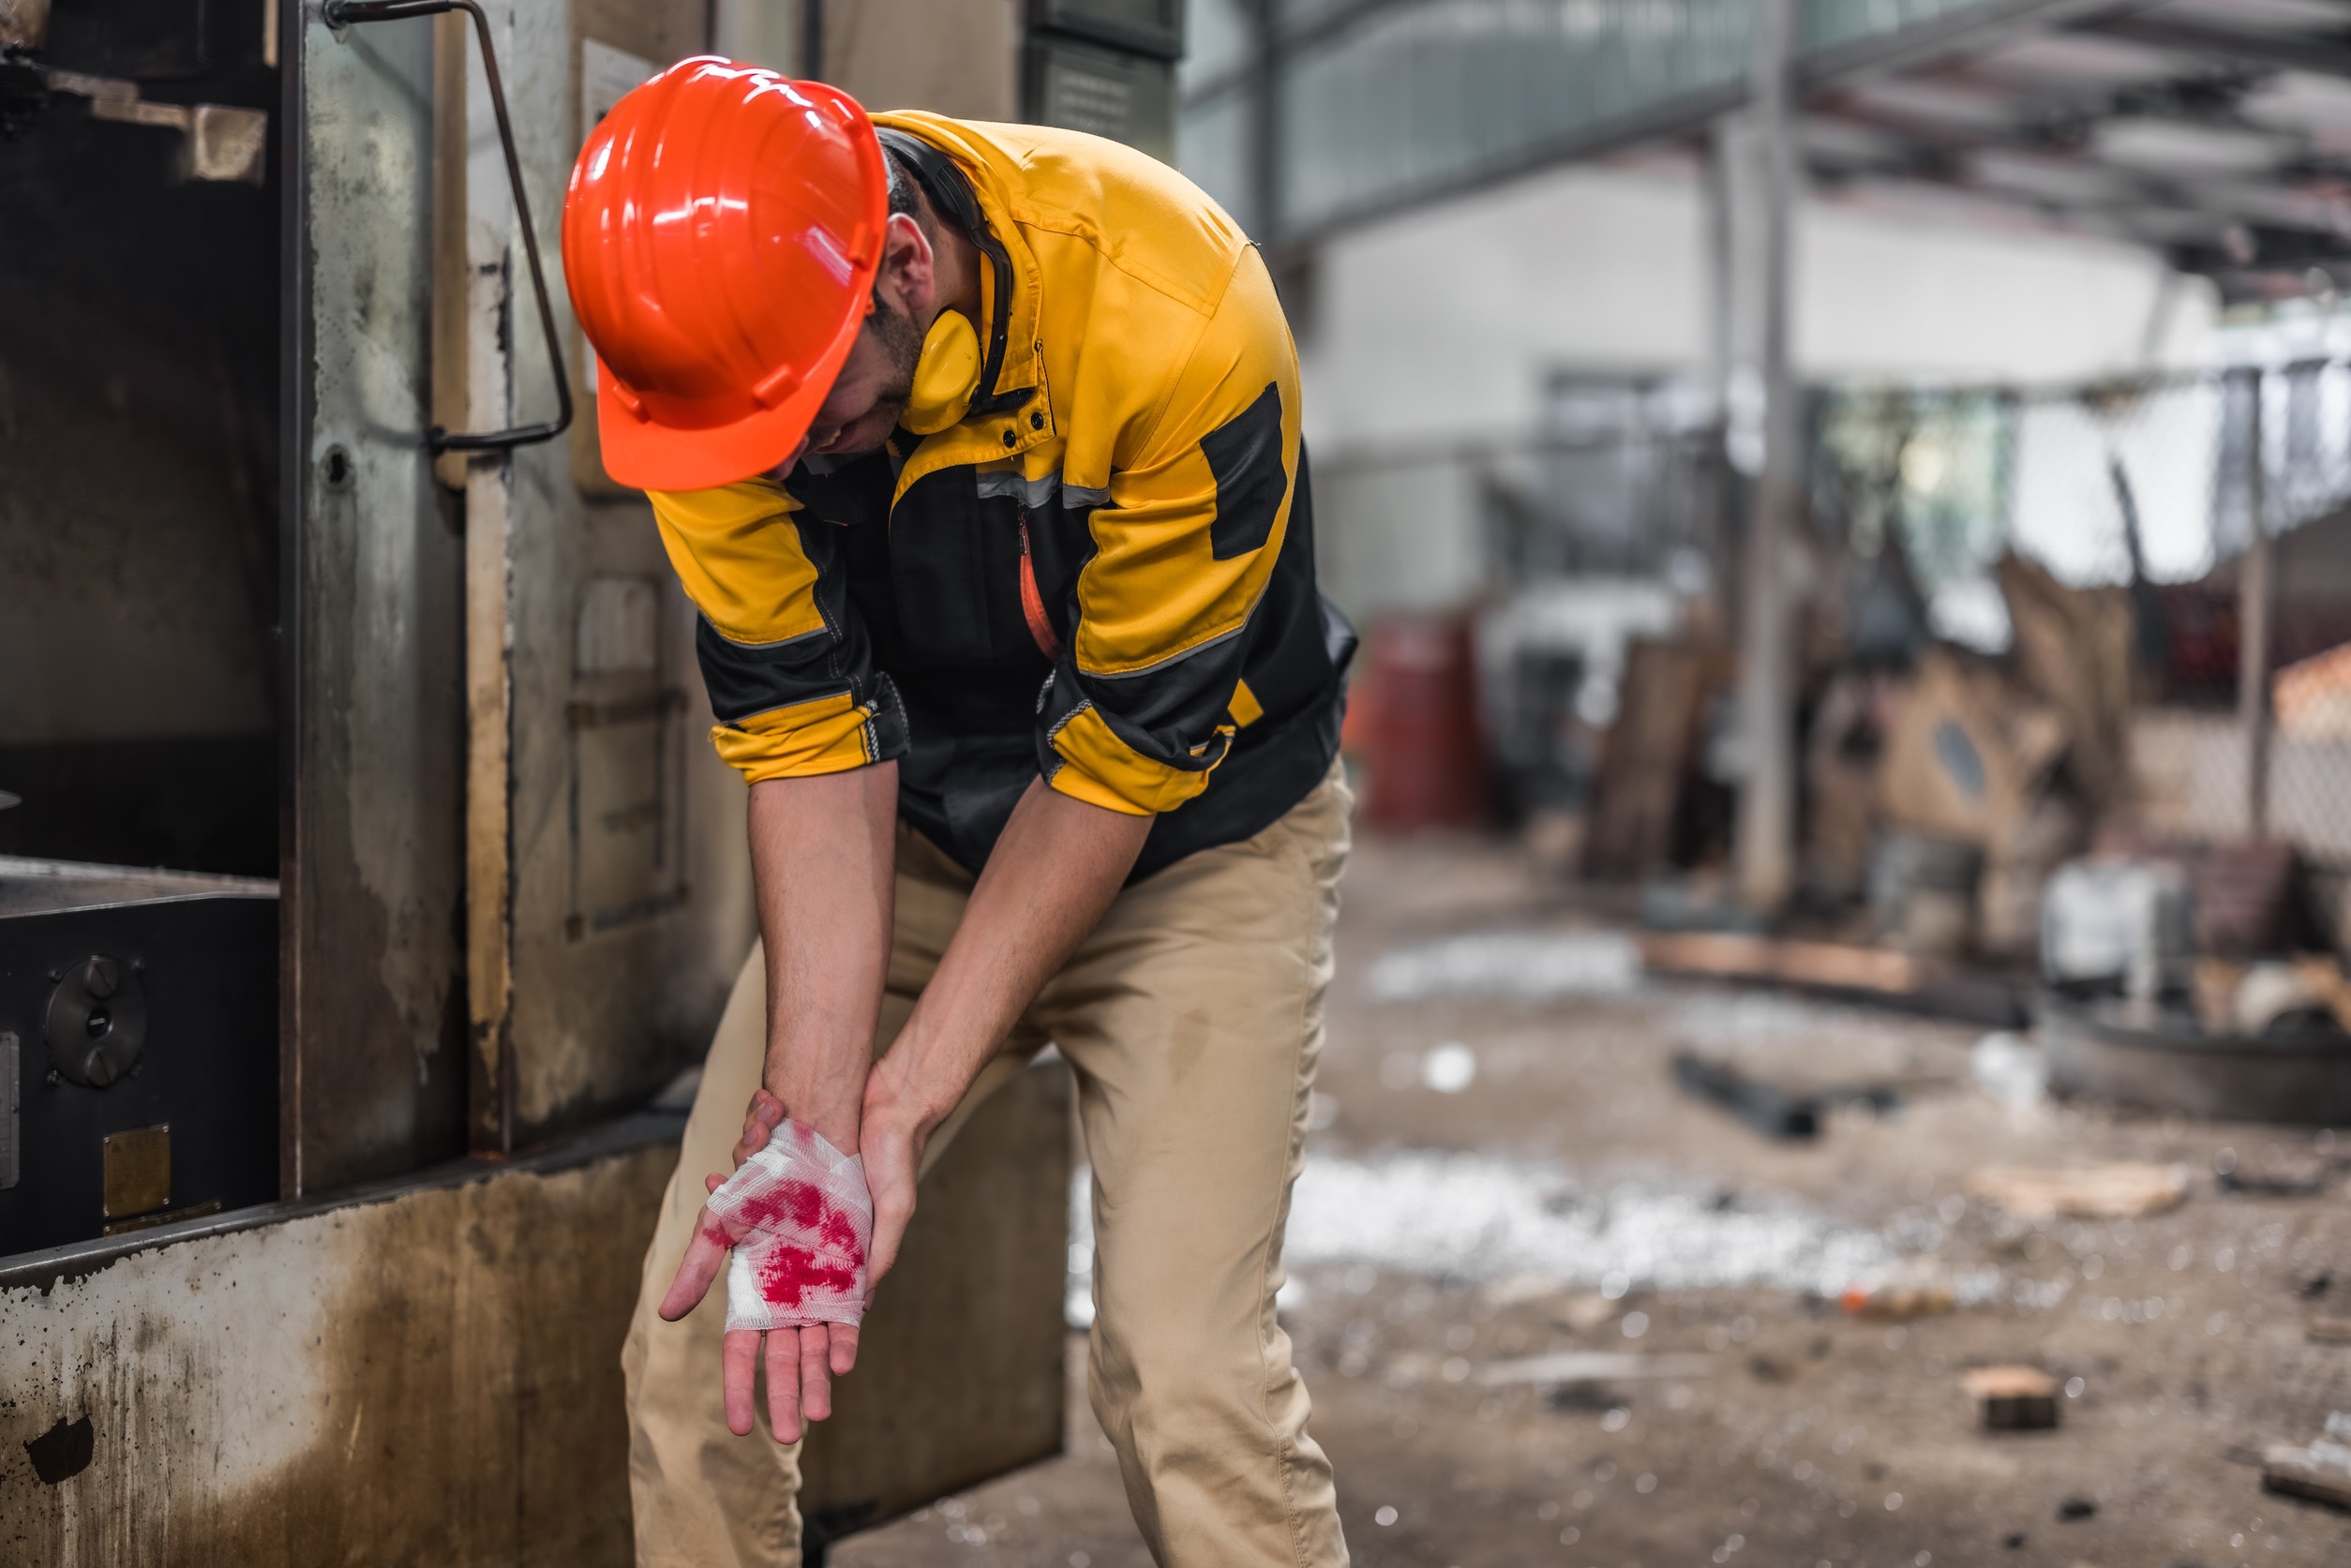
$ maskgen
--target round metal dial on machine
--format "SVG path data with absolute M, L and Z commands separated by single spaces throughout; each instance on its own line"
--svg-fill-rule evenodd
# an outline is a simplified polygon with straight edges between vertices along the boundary
M 91 956 L 64 971 L 52 993 L 46 1013 L 45 1031 L 56 1069 L 68 1081 L 92 1087 L 105 1087 L 133 1069 L 142 1051 L 148 1014 L 142 978 L 134 964 L 103 954 Z

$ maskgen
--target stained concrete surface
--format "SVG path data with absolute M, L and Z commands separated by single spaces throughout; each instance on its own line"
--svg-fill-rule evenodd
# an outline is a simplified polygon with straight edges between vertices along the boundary
M 1478 1156 L 1495 1168 L 1547 1173 L 1566 1204 L 1695 1193 L 1715 1213 L 1799 1215 L 1836 1234 L 1874 1238 L 1890 1257 L 1927 1259 L 1970 1300 L 1949 1315 L 1872 1322 L 1785 1281 L 1667 1290 L 1689 1242 L 1662 1232 L 1653 1255 L 1593 1282 L 1469 1247 L 1434 1272 L 1346 1259 L 1348 1237 L 1300 1238 L 1299 1289 L 1284 1315 L 1315 1399 L 1314 1431 L 1334 1456 L 1349 1541 L 1359 1564 L 1774 1565 L 2293 1565 L 2351 1562 L 2351 1516 L 2262 1492 L 2256 1455 L 2270 1441 L 2308 1441 L 2332 1409 L 2351 1409 L 2351 1349 L 2309 1342 L 2307 1318 L 2351 1311 L 2351 1193 L 2339 1174 L 2311 1198 L 2224 1191 L 2215 1170 L 2323 1169 L 2351 1146 L 2308 1130 L 2221 1126 L 2079 1105 L 2010 1111 L 1969 1082 L 1969 1028 L 1761 993 L 1614 978 L 1601 963 L 1581 991 L 1528 1000 L 1460 991 L 1378 1000 L 1366 979 L 1379 957 L 1482 932 L 1574 933 L 1596 923 L 1544 890 L 1510 851 L 1475 843 L 1368 844 L 1350 873 L 1313 1158 L 1374 1170 L 1405 1155 Z M 1128 1519 L 1116 1466 L 1083 1402 L 1081 1340 L 1073 1335 L 1069 1453 L 833 1547 L 842 1568 L 1130 1568 L 1148 1561 Z M 1672 1088 L 1667 1065 L 1685 1047 L 1732 1054 L 1759 1071 L 1899 1081 L 1904 1102 L 1893 1113 L 1838 1112 L 1815 1142 L 1772 1143 Z M 2181 1161 L 2195 1173 L 2182 1206 L 2133 1220 L 2022 1223 L 1964 1195 L 1965 1178 L 1986 1163 L 2058 1164 L 2108 1158 Z M 1956 1380 L 1967 1366 L 2014 1361 L 2044 1366 L 2067 1384 L 2058 1431 L 2004 1436 L 1979 1432 Z M 1682 1375 L 1548 1387 L 1485 1382 L 1498 1362 L 1565 1351 L 1695 1354 Z M 1448 1043 L 1467 1047 L 1475 1071 L 1454 1093 L 1426 1086 L 1460 1076 L 1430 1055 Z

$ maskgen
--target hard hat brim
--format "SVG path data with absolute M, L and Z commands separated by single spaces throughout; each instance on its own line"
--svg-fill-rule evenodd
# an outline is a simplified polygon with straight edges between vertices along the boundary
M 644 490 L 682 491 L 713 488 L 766 474 L 793 454 L 831 390 L 861 332 L 866 310 L 854 310 L 797 388 L 773 408 L 761 409 L 729 425 L 689 428 L 664 425 L 657 415 L 634 413 L 616 392 L 613 377 L 598 360 L 596 366 L 596 404 L 601 454 L 606 472 L 617 485 Z M 861 267 L 853 281 L 853 297 L 862 303 L 872 286 L 874 268 Z

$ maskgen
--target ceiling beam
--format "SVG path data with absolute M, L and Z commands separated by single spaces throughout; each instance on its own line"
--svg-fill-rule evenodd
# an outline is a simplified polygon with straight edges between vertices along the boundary
M 2204 22 L 2173 21 L 2148 15 L 2121 15 L 2092 23 L 2084 29 L 2186 54 L 2222 57 L 2267 68 L 2351 79 L 2351 34 L 2324 36 L 2242 32 Z
M 1683 140 L 1703 132 L 1718 119 L 1746 107 L 1749 85 L 1744 74 L 1713 86 L 1677 96 L 1628 114 L 1518 149 L 1510 155 L 1473 168 L 1381 193 L 1372 199 L 1323 216 L 1309 225 L 1270 234 L 1270 247 L 1278 257 L 1305 250 L 1339 233 L 1566 163 L 1610 156 L 1645 142 Z M 1807 99 L 1836 87 L 1909 70 L 1995 43 L 2013 34 L 2081 25 L 2135 11 L 2161 0 L 1982 0 L 1978 3 L 1887 34 L 1805 53 L 1795 62 L 1799 92 Z M 1415 4 L 1443 4 L 1445 0 L 1350 0 L 1329 14 L 1348 24 Z M 1250 71 L 1246 67 L 1186 96 L 1187 107 L 1220 95 Z M 1315 37 L 1336 37 L 1318 24 Z
M 2158 3 L 2162 0 L 1984 0 L 1981 4 L 1951 10 L 1895 31 L 1803 54 L 1797 62 L 1798 82 L 1808 95 L 1888 75 L 1902 74 L 2028 33 L 2056 29 L 2096 28 Z
M 1976 154 L 2004 151 L 2037 157 L 2057 165 L 2070 165 L 2135 204 L 2215 215 L 2223 219 L 2326 236 L 2351 254 L 2351 200 L 2314 193 L 2284 185 L 2215 176 L 2169 175 L 2032 142 L 1986 139 L 1954 143 L 1913 140 L 1894 172 L 1911 171 L 1931 178 L 1940 170 L 1967 171 Z M 1900 138 L 1901 129 L 1847 110 L 1844 114 L 1876 132 Z M 2020 186 L 1988 185 L 1984 189 L 2025 189 Z M 2037 201 L 2063 200 L 2055 196 L 2031 198 Z

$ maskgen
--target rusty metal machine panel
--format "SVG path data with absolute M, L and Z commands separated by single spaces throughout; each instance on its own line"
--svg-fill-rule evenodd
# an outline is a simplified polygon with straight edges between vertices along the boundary
M 553 270 L 563 186 L 585 125 L 637 80 L 704 45 L 701 5 L 530 7 L 490 0 L 479 14 L 407 15 L 427 7 L 305 7 L 300 98 L 308 374 L 303 500 L 297 844 L 287 900 L 301 944 L 289 993 L 290 1190 L 309 1190 L 416 1163 L 373 1095 L 316 1097 L 321 1072 L 382 1085 L 405 1067 L 439 1152 L 509 1153 L 636 1105 L 699 1053 L 752 933 L 740 788 L 701 739 L 710 720 L 691 655 L 691 616 L 666 568 L 644 498 L 614 488 L 563 426 L 566 382 L 586 408 L 585 353 Z M 337 944 L 388 950 L 381 978 L 332 964 Z M 397 791 L 387 810 L 337 812 L 345 796 Z M 337 1110 L 354 1100 L 377 1106 L 379 1122 L 363 1132 Z M 375 942 L 352 944 L 354 921 L 380 927 Z
M 506 1124 L 495 1128 L 476 1106 L 475 1145 L 519 1146 L 641 1100 L 677 1069 L 698 1060 L 753 935 L 741 783 L 717 758 L 707 738 L 712 721 L 692 649 L 693 610 L 675 583 L 643 495 L 613 486 L 585 443 L 591 426 L 588 352 L 559 288 L 555 315 L 582 412 L 572 440 L 517 452 L 509 476 L 503 562 L 477 562 L 468 589 L 476 603 L 502 597 L 510 654 L 505 667 L 508 919 L 502 931 L 474 924 L 476 976 L 504 968 L 510 988 L 502 1016 L 476 996 L 476 1030 L 505 1030 L 512 1073 L 497 1085 Z M 664 66 L 707 48 L 708 8 L 703 0 L 583 1 L 565 9 L 515 7 L 513 96 L 538 111 L 517 117 L 518 149 L 543 247 L 555 248 L 564 184 L 581 141 L 620 95 Z M 545 408 L 540 350 L 517 330 L 509 385 L 516 418 Z M 487 185 L 476 158 L 467 164 L 469 200 Z M 474 720 L 484 722 L 485 684 L 476 681 Z M 477 945 L 503 944 L 503 965 Z
M 433 35 L 427 21 L 387 22 L 359 34 L 329 28 L 315 3 L 292 6 L 286 122 L 292 146 L 286 227 L 288 385 L 294 399 L 284 481 L 291 796 L 282 876 L 286 939 L 283 1083 L 287 1196 L 406 1171 L 461 1152 L 467 1075 L 464 964 L 457 917 L 465 890 L 460 826 L 466 737 L 461 715 L 463 514 L 434 487 L 424 437 L 430 421 Z

